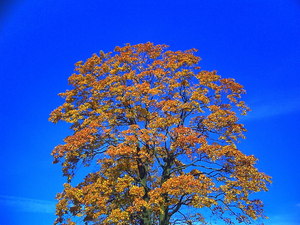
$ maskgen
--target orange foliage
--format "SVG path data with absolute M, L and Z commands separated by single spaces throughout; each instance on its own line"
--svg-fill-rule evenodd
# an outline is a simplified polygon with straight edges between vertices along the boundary
M 52 153 L 55 163 L 62 162 L 63 173 L 68 180 L 62 193 L 58 194 L 57 217 L 55 224 L 81 224 L 81 220 L 88 224 L 156 224 L 165 225 L 171 223 L 181 224 L 204 223 L 204 218 L 200 214 L 202 208 L 207 208 L 215 215 L 227 222 L 232 223 L 226 215 L 230 215 L 240 223 L 263 217 L 262 202 L 258 200 L 251 200 L 250 196 L 253 192 L 266 191 L 271 178 L 255 168 L 256 157 L 243 154 L 234 144 L 244 136 L 245 128 L 238 120 L 237 114 L 245 114 L 249 109 L 240 98 L 245 92 L 242 86 L 233 79 L 222 78 L 214 71 L 203 71 L 198 65 L 200 58 L 194 55 L 195 49 L 184 51 L 169 51 L 166 45 L 155 45 L 151 43 L 115 47 L 115 52 L 95 54 L 84 62 L 76 63 L 75 73 L 70 76 L 69 81 L 72 89 L 60 94 L 66 102 L 52 112 L 50 118 L 52 122 L 64 121 L 70 123 L 73 134 L 64 139 L 65 143 L 56 147 Z M 80 183 L 76 184 L 73 179 L 80 164 L 87 166 L 91 165 L 91 173 L 87 174 Z M 195 208 L 195 215 L 185 216 L 187 207 Z

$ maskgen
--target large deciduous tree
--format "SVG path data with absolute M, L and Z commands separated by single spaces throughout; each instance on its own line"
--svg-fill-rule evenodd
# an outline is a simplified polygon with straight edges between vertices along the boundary
M 235 221 L 248 223 L 264 216 L 261 200 L 251 199 L 250 194 L 267 189 L 270 177 L 255 168 L 256 158 L 252 155 L 245 155 L 235 146 L 239 139 L 244 137 L 245 128 L 238 120 L 237 114 L 244 114 L 249 110 L 240 97 L 245 92 L 242 86 L 230 78 L 222 78 L 214 71 L 201 70 L 198 64 L 200 58 L 194 55 L 195 49 L 184 51 L 169 51 L 166 45 L 155 45 L 151 43 L 115 47 L 115 52 L 95 54 L 84 62 L 78 62 L 74 73 L 69 78 L 70 90 L 60 94 L 66 101 L 51 113 L 50 120 L 55 123 L 62 120 L 71 123 L 72 134 L 64 139 L 64 144 L 59 145 L 53 150 L 54 162 L 61 162 L 63 174 L 68 178 L 62 193 L 58 194 L 57 217 L 55 224 L 139 224 L 143 225 L 192 224 L 205 224 L 205 218 L 212 215 L 230 224 Z M 86 166 L 90 170 L 86 175 L 77 168 Z

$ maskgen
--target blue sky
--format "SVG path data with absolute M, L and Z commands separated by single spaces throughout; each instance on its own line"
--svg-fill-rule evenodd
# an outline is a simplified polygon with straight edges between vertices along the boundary
M 268 193 L 261 193 L 256 196 L 264 200 L 266 212 L 270 219 L 266 224 L 273 225 L 300 225 L 300 171 L 299 167 L 300 85 L 299 78 L 300 66 L 300 0 L 193 0 L 177 1 L 157 0 L 97 1 L 20 0 L 0 2 L 0 66 L 1 142 L 2 154 L 0 160 L 0 211 L 1 225 L 51 225 L 54 219 L 55 194 L 62 190 L 63 179 L 58 165 L 52 165 L 51 151 L 69 132 L 65 124 L 54 125 L 47 121 L 50 112 L 63 102 L 56 94 L 67 89 L 67 78 L 72 73 L 75 61 L 84 60 L 99 50 L 110 51 L 117 45 L 128 43 L 136 44 L 149 41 L 159 44 L 169 44 L 172 50 L 199 49 L 198 55 L 202 57 L 201 65 L 203 69 L 216 70 L 224 77 L 232 77 L 245 86 L 247 93 L 245 100 L 253 110 L 243 121 L 248 129 L 247 138 L 239 146 L 248 154 L 253 154 L 259 158 L 258 168 L 273 177 L 273 182 Z

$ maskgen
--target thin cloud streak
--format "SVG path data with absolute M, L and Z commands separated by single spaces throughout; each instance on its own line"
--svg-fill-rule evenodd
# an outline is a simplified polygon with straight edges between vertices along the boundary
M 12 196 L 10 196 L 0 195 L 0 205 L 11 208 L 14 210 L 26 212 L 43 213 L 55 214 L 55 201 L 50 201 L 35 199 Z
M 278 102 L 270 101 L 266 101 L 266 103 L 264 104 L 258 104 L 254 105 L 250 108 L 253 110 L 249 112 L 245 117 L 241 118 L 243 120 L 250 120 L 263 119 L 272 117 L 277 116 L 284 115 L 295 112 L 299 112 L 300 110 L 300 99 L 291 99 L 288 101 L 284 101 L 278 100 Z
M 273 217 L 271 216 L 270 215 L 270 219 L 265 220 L 264 224 L 267 225 L 300 225 L 295 216 L 296 215 L 288 214 L 280 214 L 282 215 L 277 215 Z

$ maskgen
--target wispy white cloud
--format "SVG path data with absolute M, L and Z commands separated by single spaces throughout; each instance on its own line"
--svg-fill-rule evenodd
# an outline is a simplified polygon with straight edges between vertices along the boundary
M 13 196 L 8 196 L 0 195 L 0 206 L 3 206 L 13 208 L 14 210 L 26 212 L 45 213 L 55 214 L 55 201 L 49 201 L 36 199 L 19 197 Z
M 269 118 L 274 116 L 278 116 L 285 115 L 291 113 L 300 111 L 300 99 L 293 99 L 283 100 L 275 99 L 271 101 L 265 101 L 263 104 L 262 102 L 254 104 L 251 107 L 252 111 L 248 113 L 249 114 L 242 119 L 246 120 L 250 120 L 259 119 Z
M 291 207 L 290 209 L 291 210 L 287 212 L 270 215 L 268 215 L 270 219 L 265 220 L 264 224 L 267 225 L 300 225 L 299 214 L 299 209 L 293 208 L 295 207 Z M 300 207 L 300 203 L 296 204 L 296 208 Z

